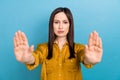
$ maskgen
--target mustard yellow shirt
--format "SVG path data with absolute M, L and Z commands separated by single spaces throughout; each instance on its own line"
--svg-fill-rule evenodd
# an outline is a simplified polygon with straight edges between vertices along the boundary
M 68 43 L 64 44 L 63 48 L 60 50 L 57 43 L 54 43 L 53 46 L 53 56 L 50 60 L 46 59 L 48 52 L 48 47 L 47 43 L 43 43 L 45 44 L 39 44 L 37 48 L 33 53 L 33 55 L 35 59 L 35 63 L 31 65 L 27 64 L 27 68 L 30 70 L 34 69 L 35 68 L 40 64 L 42 64 L 41 76 L 41 80 L 82 80 L 81 68 L 80 63 L 82 63 L 86 66 L 84 67 L 90 68 L 93 66 L 89 64 L 85 64 L 83 63 L 84 59 L 84 47 L 85 49 L 84 45 L 80 44 L 76 44 L 75 42 L 75 49 L 74 47 L 75 53 L 75 58 L 70 59 L 68 58 L 70 54 L 69 52 L 69 48 Z

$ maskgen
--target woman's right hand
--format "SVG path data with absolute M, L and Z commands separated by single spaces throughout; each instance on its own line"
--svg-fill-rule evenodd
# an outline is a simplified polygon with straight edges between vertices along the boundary
M 34 50 L 34 46 L 32 46 L 30 47 L 28 43 L 27 37 L 26 36 L 23 32 L 19 31 L 15 33 L 14 40 L 14 51 L 16 59 L 21 62 L 27 64 L 33 64 L 34 62 L 34 58 L 32 54 Z

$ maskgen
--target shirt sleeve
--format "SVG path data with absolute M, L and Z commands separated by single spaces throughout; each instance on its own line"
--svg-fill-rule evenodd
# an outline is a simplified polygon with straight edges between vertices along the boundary
M 32 70 L 36 68 L 39 64 L 43 63 L 44 57 L 45 59 L 46 49 L 47 48 L 46 44 L 39 44 L 37 47 L 37 48 L 32 54 L 35 60 L 34 64 L 26 64 L 26 67 L 30 70 Z
M 80 62 L 84 64 L 83 65 L 87 68 L 92 68 L 94 66 L 91 64 L 85 64 L 84 62 L 84 58 L 85 56 L 84 55 L 85 51 L 84 53 L 85 45 L 81 44 L 75 44 L 75 54 L 76 52 Z

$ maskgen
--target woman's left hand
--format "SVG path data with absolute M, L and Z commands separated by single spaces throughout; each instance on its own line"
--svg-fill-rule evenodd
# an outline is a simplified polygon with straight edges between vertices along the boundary
M 85 46 L 85 56 L 84 63 L 89 64 L 95 64 L 101 61 L 102 57 L 103 50 L 102 47 L 102 41 L 97 32 L 95 31 L 91 33 L 89 37 L 88 43 L 89 44 Z

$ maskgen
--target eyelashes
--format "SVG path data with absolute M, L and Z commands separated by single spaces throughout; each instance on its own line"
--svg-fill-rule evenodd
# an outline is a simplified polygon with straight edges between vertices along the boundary
M 61 22 L 63 23 L 64 24 L 68 24 L 70 22 L 66 21 Z M 54 21 L 55 24 L 59 24 L 60 22 L 61 21 Z

